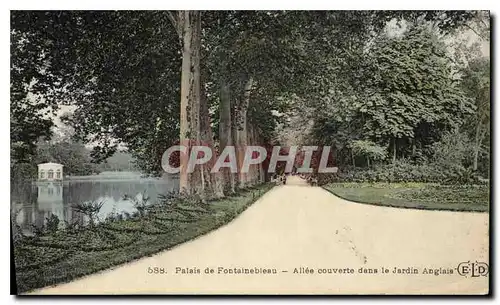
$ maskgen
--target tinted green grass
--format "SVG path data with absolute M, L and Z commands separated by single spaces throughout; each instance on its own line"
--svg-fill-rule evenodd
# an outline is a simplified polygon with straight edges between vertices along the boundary
M 377 205 L 393 207 L 438 210 L 489 212 L 490 194 L 490 189 L 489 185 L 443 185 L 427 183 L 331 183 L 322 187 L 340 197 L 352 201 Z
M 65 282 L 143 257 L 152 255 L 160 251 L 168 249 L 197 237 L 227 224 L 270 189 L 273 185 L 268 184 L 242 190 L 239 194 L 204 204 L 189 203 L 185 202 L 174 206 L 155 205 L 146 215 L 129 219 L 107 221 L 94 227 L 76 231 L 65 230 L 49 233 L 36 237 L 25 237 L 15 243 L 14 247 L 18 293 L 29 291 L 34 289 Z

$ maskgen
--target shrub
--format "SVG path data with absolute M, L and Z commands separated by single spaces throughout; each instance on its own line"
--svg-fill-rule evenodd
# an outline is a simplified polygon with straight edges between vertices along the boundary
M 139 198 L 128 195 L 124 195 L 123 198 L 125 200 L 131 201 L 137 211 L 133 214 L 133 217 L 139 216 L 141 217 L 146 215 L 148 210 L 149 207 L 150 209 L 150 201 L 149 203 L 150 198 L 147 194 L 145 190 L 142 194 L 141 192 L 140 200 Z
M 80 203 L 73 205 L 73 209 L 77 212 L 81 213 L 85 215 L 89 218 L 89 222 L 92 227 L 95 225 L 96 221 L 98 221 L 98 215 L 101 209 L 104 204 L 104 201 L 97 202 L 93 201 L 89 201 L 89 202 Z
M 46 223 L 46 230 L 50 233 L 54 233 L 58 230 L 60 221 L 57 215 L 51 214 L 52 215 L 48 218 L 46 218 L 47 222 Z
M 472 150 L 473 146 L 465 133 L 457 131 L 445 132 L 444 134 L 439 142 L 435 142 L 432 146 L 433 157 L 432 160 L 434 164 L 439 164 L 443 168 L 458 171 L 463 170 L 465 165 L 471 165 L 473 152 Z
M 373 142 L 365 140 L 359 140 L 351 142 L 351 148 L 353 152 L 357 156 L 362 156 L 368 158 L 372 160 L 378 161 L 386 159 L 387 155 L 387 147 L 381 146 Z
M 438 183 L 445 184 L 481 184 L 479 178 L 472 170 L 459 166 L 445 166 L 434 163 L 428 164 L 412 164 L 406 161 L 398 161 L 393 164 L 380 165 L 373 168 L 361 168 L 347 167 L 341 168 L 337 174 L 316 174 L 318 179 L 318 184 L 323 185 L 336 182 L 367 182 L 371 183 L 376 182 L 401 183 L 410 182 Z
M 16 246 L 19 242 L 20 244 L 25 237 L 25 236 L 20 226 L 17 222 L 16 219 L 19 213 L 19 210 L 12 209 L 14 210 L 11 210 L 11 220 L 12 234 L 13 242 Z

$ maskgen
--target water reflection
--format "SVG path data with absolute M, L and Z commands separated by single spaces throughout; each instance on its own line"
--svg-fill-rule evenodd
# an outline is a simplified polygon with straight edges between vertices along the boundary
M 122 199 L 124 195 L 129 195 L 140 200 L 144 191 L 152 200 L 156 200 L 159 194 L 164 194 L 178 190 L 178 181 L 170 179 L 139 179 L 137 180 L 116 180 L 110 181 L 100 180 L 76 181 L 54 182 L 33 184 L 29 183 L 11 186 L 11 201 L 13 213 L 16 213 L 15 220 L 25 234 L 30 234 L 33 230 L 33 226 L 40 227 L 47 223 L 47 219 L 54 215 L 59 218 L 59 225 L 62 229 L 68 223 L 83 225 L 86 221 L 83 215 L 72 208 L 75 204 L 92 201 L 104 203 L 98 215 L 99 220 L 103 220 L 111 213 L 136 212 L 132 201 Z

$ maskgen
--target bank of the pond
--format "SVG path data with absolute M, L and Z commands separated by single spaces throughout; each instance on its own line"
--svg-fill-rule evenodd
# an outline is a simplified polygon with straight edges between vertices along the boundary
M 490 189 L 489 185 L 444 185 L 428 183 L 331 183 L 323 186 L 323 188 L 341 198 L 359 203 L 393 207 L 434 210 L 464 211 L 473 212 L 488 212 L 490 201 Z
M 26 237 L 17 242 L 14 247 L 16 267 L 17 287 L 19 293 L 47 286 L 65 282 L 140 258 L 154 254 L 195 238 L 222 226 L 228 223 L 270 189 L 274 185 L 267 184 L 241 190 L 238 194 L 204 204 L 194 203 L 188 200 L 180 201 L 174 204 L 156 204 L 144 215 L 129 219 L 111 220 L 83 230 L 65 230 L 44 234 L 36 238 Z

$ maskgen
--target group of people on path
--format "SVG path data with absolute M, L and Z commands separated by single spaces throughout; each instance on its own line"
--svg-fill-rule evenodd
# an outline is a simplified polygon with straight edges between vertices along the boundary
M 281 184 L 286 185 L 288 177 L 291 176 L 297 176 L 297 175 L 302 179 L 306 180 L 308 184 L 312 185 L 313 186 L 317 186 L 318 184 L 318 179 L 314 176 L 311 174 L 300 173 L 300 174 L 295 171 L 294 171 L 290 173 L 275 174 L 271 180 L 271 181 L 276 183 L 277 184 Z

